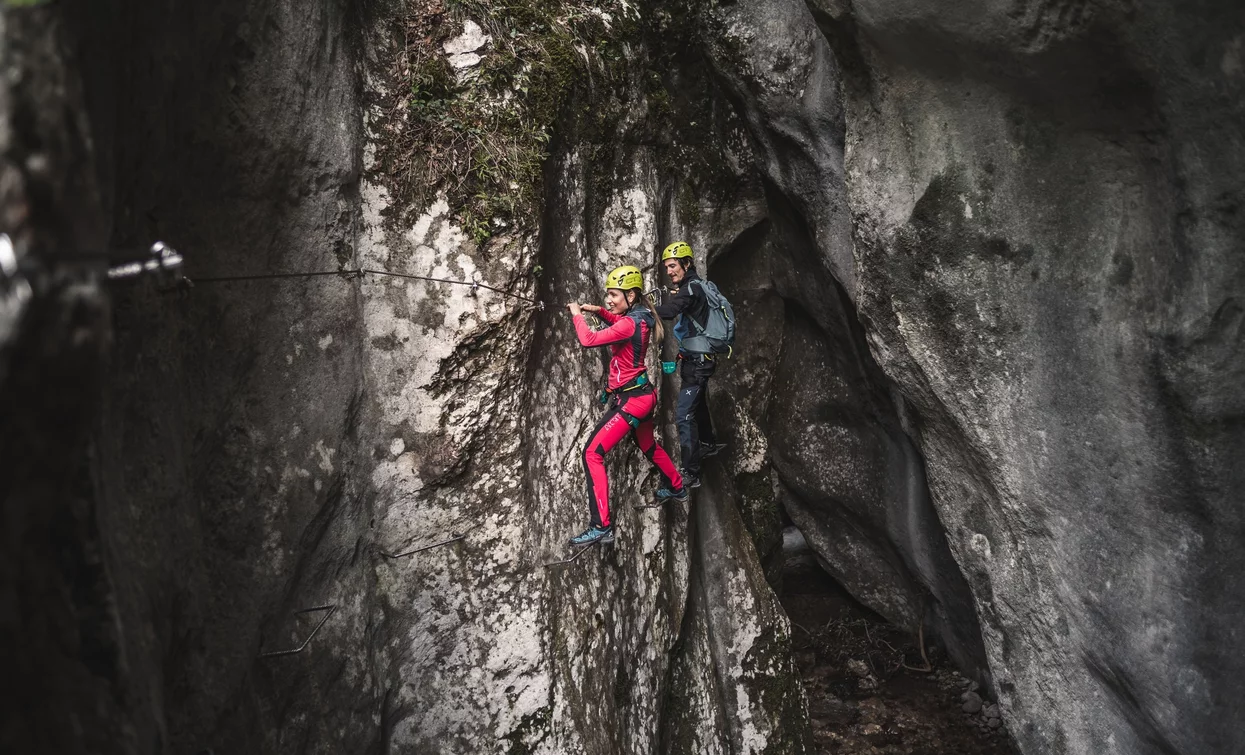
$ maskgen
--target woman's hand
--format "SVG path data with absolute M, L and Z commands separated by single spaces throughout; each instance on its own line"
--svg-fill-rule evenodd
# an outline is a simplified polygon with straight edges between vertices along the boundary
M 568 310 L 573 317 L 581 315 L 581 306 L 577 303 L 572 302 L 567 304 Z
M 603 308 L 597 305 L 589 304 L 580 305 L 581 310 L 588 312 L 595 313 L 600 313 Z

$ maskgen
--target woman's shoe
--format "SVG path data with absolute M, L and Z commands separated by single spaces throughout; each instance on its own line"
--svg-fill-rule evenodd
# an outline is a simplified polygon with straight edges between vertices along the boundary
M 594 525 L 590 527 L 582 533 L 569 539 L 571 545 L 587 545 L 600 540 L 607 542 L 613 542 L 614 537 L 612 527 L 598 527 Z

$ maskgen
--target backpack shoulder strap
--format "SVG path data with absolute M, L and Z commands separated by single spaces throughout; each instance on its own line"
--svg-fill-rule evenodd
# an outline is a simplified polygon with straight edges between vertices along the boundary
M 639 367 L 644 365 L 644 344 L 646 336 L 642 325 L 647 326 L 647 337 L 651 338 L 655 325 L 655 318 L 653 312 L 646 307 L 634 307 L 627 312 L 626 316 L 634 322 L 635 326 L 631 341 L 633 352 L 633 366 Z
M 655 317 L 653 312 L 646 307 L 641 308 L 634 307 L 628 311 L 627 316 L 636 322 L 637 326 L 641 324 L 647 325 L 651 331 L 654 327 L 655 323 Z
M 688 282 L 689 292 L 694 284 L 701 284 L 701 293 L 705 298 L 707 307 L 711 304 L 709 301 L 709 289 L 702 284 L 708 282 L 700 278 Z M 702 334 L 706 332 L 706 327 L 702 325 L 689 315 L 685 317 L 698 334 Z

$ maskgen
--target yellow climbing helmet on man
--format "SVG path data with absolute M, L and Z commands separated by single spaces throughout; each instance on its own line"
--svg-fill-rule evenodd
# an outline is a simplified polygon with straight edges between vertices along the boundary
M 618 289 L 625 291 L 636 288 L 643 289 L 643 279 L 641 271 L 635 266 L 628 265 L 615 268 L 606 276 L 605 289 Z
M 669 244 L 663 251 L 662 256 L 662 262 L 670 259 L 693 258 L 693 250 L 687 243 L 680 241 Z

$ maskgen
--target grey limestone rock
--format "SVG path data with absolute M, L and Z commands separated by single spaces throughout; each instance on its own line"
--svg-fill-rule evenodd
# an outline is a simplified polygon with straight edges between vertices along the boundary
M 975 714 L 981 711 L 983 707 L 983 702 L 981 697 L 975 693 L 967 692 L 961 709 L 966 713 Z
M 39 463 L 4 499 L 6 537 L 26 538 L 44 550 L 5 549 L 6 589 L 27 569 L 50 577 L 32 585 L 52 626 L 81 643 L 55 659 L 38 715 L 21 721 L 6 710 L 1 742 L 22 751 L 302 753 L 381 752 L 800 753 L 806 751 L 803 697 L 789 658 L 788 628 L 739 511 L 743 496 L 728 475 L 708 474 L 696 508 L 633 509 L 651 495 L 641 454 L 626 445 L 609 458 L 619 539 L 560 570 L 544 568 L 587 519 L 581 450 L 601 411 L 595 400 L 602 357 L 577 345 L 562 303 L 597 298 L 603 274 L 616 265 L 653 257 L 658 234 L 670 232 L 669 183 L 653 150 L 635 140 L 609 156 L 617 180 L 600 188 L 596 146 L 561 141 L 547 166 L 558 185 L 546 197 L 543 229 L 497 234 L 483 249 L 441 198 L 414 208 L 388 192 L 374 160 L 384 126 L 367 104 L 387 83 L 380 64 L 395 6 L 232 1 L 210 5 L 58 3 L 19 12 L 41 22 L 65 20 L 65 38 L 48 41 L 48 59 L 18 64 L 15 77 L 81 76 L 85 87 L 49 88 L 72 101 L 32 103 L 37 112 L 78 120 L 47 131 L 57 191 L 35 226 L 57 252 L 143 244 L 157 234 L 182 247 L 195 289 L 173 296 L 142 287 L 115 293 L 110 317 L 92 280 L 75 302 L 46 302 L 59 317 L 76 313 L 78 331 L 20 325 L 19 341 L 76 344 L 79 353 L 22 362 L 76 376 L 63 385 L 83 406 L 30 387 L 42 378 L 34 368 L 5 381 L 5 409 L 21 398 L 27 428 L 53 398 L 65 411 L 64 438 L 32 450 Z M 358 267 L 482 283 L 550 304 L 542 311 L 488 289 L 371 275 L 222 281 L 209 278 Z M 293 612 L 325 603 L 336 608 L 302 653 L 263 659 L 261 652 L 299 647 L 317 620 Z M 393 554 L 457 534 L 466 536 L 449 546 L 396 559 Z M 18 679 L 37 679 L 36 666 L 9 664 Z M 65 453 L 82 462 L 68 473 L 55 467 Z M 85 710 L 86 736 L 65 724 Z M 24 199 L 5 195 L 6 213 Z M 4 159 L 26 158 L 19 144 Z
M 1240 490 L 1243 449 L 1239 293 L 1245 280 L 1242 246 L 1242 18 L 1233 2 L 1207 3 L 1194 14 L 1175 2 L 1134 7 L 1109 4 L 960 2 L 949 5 L 886 0 L 801 3 L 775 1 L 718 6 L 707 12 L 711 55 L 740 102 L 763 157 L 758 164 L 858 313 L 871 355 L 911 408 L 912 437 L 924 460 L 931 500 L 972 593 L 994 682 L 1023 752 L 1230 752 L 1241 748 L 1241 730 L 1228 723 L 1245 698 L 1240 656 L 1231 640 L 1243 614 Z M 845 204 L 850 208 L 852 241 L 821 232 Z M 892 570 L 880 572 L 893 616 L 901 606 Z M 842 122 L 843 143 L 826 137 Z
M 24 461 L 3 490 L 5 605 L 37 605 L 27 622 L 4 625 L 30 653 L 6 663 L 15 679 L 42 682 L 33 715 L 6 717 L 0 746 L 63 752 L 805 752 L 805 706 L 788 657 L 788 627 L 769 586 L 780 578 L 785 512 L 823 566 L 859 599 L 902 627 L 925 630 L 1007 715 L 1023 753 L 1229 753 L 1245 747 L 1235 714 L 1245 703 L 1245 666 L 1235 641 L 1243 618 L 1243 380 L 1245 21 L 1236 4 L 839 0 L 696 4 L 698 41 L 670 76 L 711 68 L 705 103 L 730 177 L 690 203 L 639 109 L 624 115 L 609 143 L 555 142 L 539 232 L 503 229 L 482 247 L 438 198 L 416 208 L 389 193 L 374 161 L 384 127 L 369 98 L 385 86 L 386 4 L 99 2 L 6 5 L 0 212 L 24 260 L 145 244 L 158 235 L 185 246 L 190 277 L 368 267 L 484 283 L 550 304 L 543 312 L 485 289 L 374 276 L 203 283 L 180 297 L 140 286 L 104 295 L 96 271 L 47 281 L 28 305 L 4 308 L 0 369 L 8 457 Z M 585 518 L 579 451 L 599 412 L 592 398 L 601 360 L 576 345 L 560 305 L 595 294 L 602 272 L 684 238 L 742 314 L 739 355 L 712 389 L 728 451 L 709 464 L 696 506 L 636 511 L 649 486 L 637 451 L 611 456 L 617 503 L 620 540 L 559 572 L 541 568 Z M 327 602 L 337 608 L 304 654 L 261 660 L 260 651 L 298 644 L 309 628 L 291 612 Z M 450 47 L 476 74 L 493 45 L 476 33 Z M 382 555 L 461 532 L 464 540 L 404 560 Z M 61 434 L 28 444 L 40 416 L 54 417 Z

